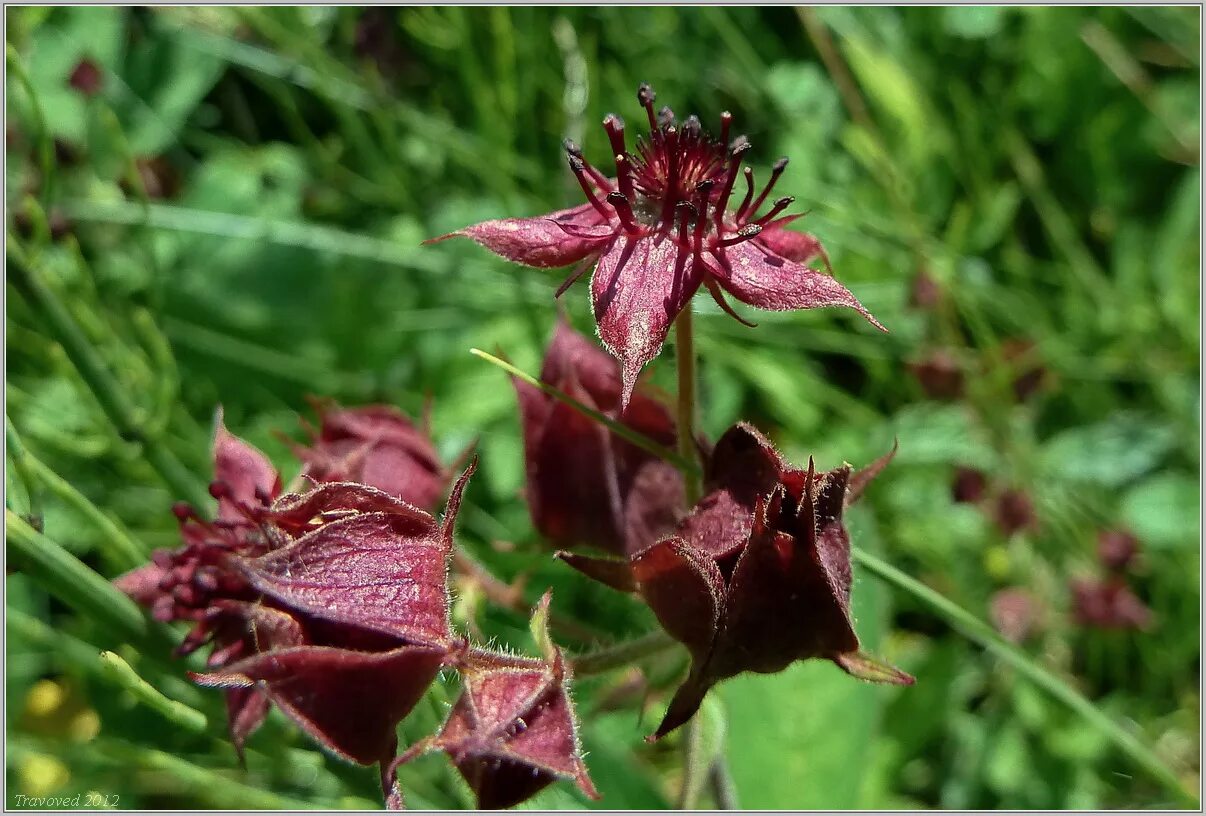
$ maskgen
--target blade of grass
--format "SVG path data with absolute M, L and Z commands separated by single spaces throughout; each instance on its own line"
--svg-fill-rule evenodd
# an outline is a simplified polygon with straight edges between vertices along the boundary
M 104 650 L 98 654 L 102 673 L 117 686 L 130 693 L 141 703 L 161 715 L 171 723 L 194 733 L 202 734 L 207 732 L 209 724 L 205 714 L 165 695 L 141 677 L 127 662 L 114 652 Z
M 512 376 L 538 389 L 571 407 L 596 422 L 602 424 L 618 436 L 653 455 L 674 465 L 685 472 L 696 473 L 700 471 L 699 465 L 676 452 L 659 444 L 602 413 L 583 404 L 556 388 L 543 382 L 499 358 L 478 349 L 470 349 L 470 353 L 502 369 Z
M 5 513 L 8 553 L 15 564 L 52 595 L 88 618 L 102 624 L 114 632 L 137 639 L 145 638 L 148 633 L 147 623 L 142 613 L 134 602 L 110 583 L 56 543 L 34 529 L 16 514 L 6 508 Z
M 102 555 L 118 570 L 128 570 L 146 561 L 146 549 L 140 545 L 117 523 L 65 479 L 40 460 L 26 452 L 25 458 L 32 475 L 61 501 L 70 506 L 88 519 L 102 535 L 101 544 Z

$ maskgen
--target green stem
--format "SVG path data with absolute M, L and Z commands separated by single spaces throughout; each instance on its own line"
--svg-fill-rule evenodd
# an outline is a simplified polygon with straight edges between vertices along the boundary
M 716 808 L 722 810 L 736 810 L 740 809 L 736 786 L 729 770 L 727 760 L 723 754 L 716 759 L 709 775 L 709 784 Z
M 629 666 L 645 658 L 667 651 L 676 646 L 677 642 L 662 630 L 657 630 L 641 637 L 571 658 L 571 664 L 575 676 L 586 676 L 600 674 L 616 668 Z
M 208 506 L 210 498 L 203 485 L 159 439 L 148 438 L 144 432 L 142 414 L 128 398 L 125 390 L 107 368 L 86 336 L 58 296 L 26 261 L 24 254 L 16 250 L 10 237 L 7 257 L 11 280 L 34 307 L 43 315 L 50 329 L 61 343 L 69 358 L 122 438 L 140 443 L 148 460 L 175 494 L 198 507 Z
M 676 365 L 678 385 L 677 402 L 677 438 L 679 455 L 686 461 L 697 464 L 697 453 L 694 433 L 695 423 L 696 382 L 695 374 L 696 362 L 695 358 L 692 311 L 689 304 L 680 313 L 674 323 L 676 346 Z M 702 495 L 701 481 L 698 467 L 684 470 L 687 502 L 692 506 Z
M 1068 684 L 1039 665 L 1029 656 L 999 636 L 993 628 L 939 593 L 875 556 L 858 549 L 853 549 L 854 560 L 877 577 L 921 601 L 965 636 L 1011 666 L 1020 674 L 1073 710 L 1132 759 L 1184 805 L 1194 809 L 1198 808 L 1198 799 L 1184 787 L 1173 771 L 1166 766 L 1156 754 L 1137 737 L 1125 729 Z
M 587 406 L 560 390 L 543 382 L 499 358 L 473 347 L 470 353 L 502 369 L 514 377 L 546 393 L 606 427 L 619 437 L 687 472 L 699 469 L 693 458 L 680 456 L 677 452 L 665 447 L 598 411 Z

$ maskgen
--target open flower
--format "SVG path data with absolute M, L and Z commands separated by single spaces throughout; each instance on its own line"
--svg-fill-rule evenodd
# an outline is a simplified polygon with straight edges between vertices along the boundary
M 891 452 L 864 470 L 853 473 L 848 465 L 823 473 L 788 466 L 761 433 L 741 423 L 730 429 L 718 442 L 707 466 L 705 495 L 673 534 L 632 557 L 625 572 L 614 563 L 567 554 L 561 557 L 588 574 L 617 588 L 639 591 L 668 633 L 685 645 L 693 656 L 689 678 L 677 691 L 654 738 L 667 733 L 693 717 L 708 690 L 719 681 L 745 671 L 775 673 L 797 660 L 824 657 L 858 678 L 909 685 L 913 678 L 862 653 L 850 614 L 851 569 L 849 537 L 842 519 L 844 507 L 858 498 L 867 484 L 890 461 Z
M 683 479 L 675 468 L 614 434 L 609 429 L 518 378 L 515 384 L 522 417 L 527 478 L 526 494 L 535 529 L 557 546 L 571 549 L 583 543 L 621 555 L 632 554 L 672 530 L 686 507 Z M 542 381 L 667 447 L 675 443 L 675 424 L 668 409 L 656 399 L 639 392 L 634 394 L 623 414 L 619 411 L 621 380 L 616 362 L 561 320 L 546 353 L 541 374 Z
M 396 749 L 395 727 L 464 644 L 450 631 L 446 575 L 453 525 L 464 487 L 475 466 L 471 464 L 453 488 L 442 523 L 423 510 L 367 485 L 343 482 L 322 483 L 305 494 L 275 495 L 263 487 L 271 470 L 261 453 L 219 429 L 216 451 L 220 508 L 216 522 L 202 522 L 193 511 L 180 511 L 186 546 L 172 553 L 156 553 L 153 563 L 118 579 L 117 585 L 164 620 L 191 620 L 197 623 L 180 650 L 190 652 L 211 641 L 214 648 L 207 662 L 210 671 L 190 676 L 201 685 L 226 689 L 232 738 L 238 750 L 274 703 L 322 746 L 344 758 L 368 765 L 391 757 Z
M 547 635 L 547 619 L 551 593 L 546 593 L 535 611 L 532 627 L 544 652 L 539 659 L 468 649 L 459 664 L 464 689 L 438 735 L 415 746 L 396 760 L 388 775 L 392 777 L 399 765 L 427 750 L 445 751 L 475 793 L 479 810 L 505 809 L 526 800 L 558 779 L 573 780 L 588 797 L 599 799 L 582 758 L 575 714 L 568 690 L 570 675 L 565 659 Z M 395 781 L 390 805 L 401 807 L 401 793 Z
M 440 463 L 437 452 L 426 429 L 420 429 L 404 414 L 392 406 L 378 404 L 349 409 L 325 403 L 320 406 L 320 428 L 316 431 L 311 430 L 312 442 L 310 447 L 295 446 L 294 451 L 305 465 L 304 474 L 317 481 L 348 481 L 369 485 L 426 510 L 434 509 L 448 485 L 451 476 Z
M 768 185 L 756 196 L 752 169 L 740 165 L 750 145 L 743 135 L 729 142 L 731 114 L 722 113 L 719 137 L 708 135 L 694 115 L 679 123 L 668 106 L 655 113 L 653 89 L 643 84 L 637 93 L 650 127 L 648 142 L 638 138 L 634 152 L 627 151 L 623 119 L 611 113 L 603 120 L 616 166 L 616 178 L 609 178 L 586 161 L 577 145 L 566 143 L 569 163 L 587 199 L 587 204 L 533 218 L 510 218 L 479 223 L 432 240 L 464 235 L 509 260 L 535 267 L 555 267 L 583 262 L 558 291 L 558 295 L 594 263 L 591 291 L 593 310 L 603 344 L 622 362 L 622 405 L 627 405 L 641 368 L 658 354 L 676 316 L 703 284 L 726 312 L 737 317 L 723 297 L 722 289 L 746 304 L 774 311 L 836 306 L 852 307 L 875 325 L 883 329 L 848 290 L 829 275 L 803 265 L 812 258 L 828 259 L 816 237 L 784 229 L 801 215 L 781 215 L 794 199 L 778 198 L 764 212 L 762 208 L 788 161 L 776 161 Z M 745 193 L 736 206 L 731 206 L 738 175 L 744 175 Z
M 1070 581 L 1072 597 L 1072 615 L 1077 624 L 1086 627 L 1110 630 L 1149 630 L 1155 622 L 1153 613 L 1119 575 L 1101 579 L 1080 578 Z

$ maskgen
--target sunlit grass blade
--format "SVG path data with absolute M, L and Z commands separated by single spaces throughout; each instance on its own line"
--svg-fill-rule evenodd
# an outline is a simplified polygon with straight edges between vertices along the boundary
M 11 424 L 6 418 L 6 428 L 9 450 L 16 466 L 24 469 L 39 488 L 44 487 L 57 498 L 80 513 L 92 523 L 101 534 L 101 553 L 117 570 L 131 569 L 146 560 L 146 550 L 132 539 L 128 533 L 71 484 L 25 449 Z
M 602 424 L 618 436 L 655 456 L 674 465 L 685 472 L 696 473 L 700 471 L 698 464 L 638 433 L 604 414 L 581 403 L 562 391 L 532 376 L 501 359 L 478 349 L 470 349 L 470 353 L 502 369 L 512 376 L 536 388 L 558 400 L 596 422 Z
M 5 516 L 8 552 L 11 563 L 26 573 L 49 593 L 88 618 L 101 624 L 116 634 L 141 638 L 148 634 L 148 625 L 142 613 L 134 602 L 105 579 L 59 545 L 34 529 L 22 518 L 6 508 Z
M 103 673 L 112 682 L 131 694 L 140 702 L 158 713 L 172 723 L 192 732 L 205 733 L 209 725 L 205 714 L 166 696 L 141 677 L 127 662 L 114 652 L 102 651 L 99 656 Z

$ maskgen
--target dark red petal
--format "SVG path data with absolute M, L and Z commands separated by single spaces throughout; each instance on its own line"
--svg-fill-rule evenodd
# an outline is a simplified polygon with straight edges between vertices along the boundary
M 218 500 L 218 519 L 222 521 L 243 521 L 247 516 L 238 509 L 239 504 L 250 507 L 262 506 L 260 496 L 275 497 L 280 489 L 279 475 L 265 455 L 257 449 L 229 432 L 224 425 L 222 411 L 219 407 L 217 414 L 213 451 L 215 480 L 225 485 L 227 493 Z
M 732 493 L 737 500 L 752 510 L 757 499 L 767 496 L 779 482 L 788 467 L 769 440 L 759 431 L 747 423 L 738 423 L 728 429 L 717 442 L 709 458 L 706 470 L 706 482 L 709 490 L 725 489 Z
M 267 715 L 270 705 L 269 699 L 260 688 L 233 688 L 227 690 L 225 694 L 229 734 L 237 755 L 242 762 L 246 739 L 260 726 Z
M 659 353 L 674 320 L 697 290 L 702 279 L 701 271 L 668 235 L 635 237 L 620 235 L 602 255 L 591 281 L 593 311 L 602 341 L 610 353 L 621 361 L 622 377 L 621 406 L 627 406 L 641 369 Z
M 860 499 L 867 486 L 887 467 L 897 453 L 898 447 L 898 440 L 894 439 L 892 449 L 860 470 L 854 472 L 850 477 L 845 500 L 847 506 L 851 505 Z
M 753 527 L 753 501 L 748 503 L 737 498 L 729 490 L 719 489 L 705 495 L 679 525 L 676 534 L 693 547 L 719 561 L 731 555 L 746 543 Z
M 689 676 L 676 691 L 664 716 L 655 733 L 647 739 L 651 742 L 657 740 L 684 724 L 694 716 L 714 682 L 706 679 L 694 667 Z
M 141 605 L 149 606 L 163 594 L 160 585 L 161 581 L 170 571 L 159 566 L 152 562 L 128 572 L 113 581 L 115 587 Z
M 538 531 L 559 546 L 572 547 L 585 543 L 619 554 L 624 552 L 622 525 L 622 498 L 612 437 L 605 427 L 559 400 L 553 407 L 537 446 L 527 461 L 527 495 L 534 524 Z M 572 382 L 564 384 L 570 396 L 594 408 L 589 394 Z
M 418 643 L 443 644 L 450 640 L 446 580 L 446 560 L 450 550 L 448 538 L 432 523 L 416 523 L 414 519 L 383 513 L 363 513 L 321 526 L 290 545 L 255 559 L 240 560 L 241 569 L 255 588 L 287 606 L 332 621 L 352 624 Z
M 418 702 L 439 671 L 447 652 L 439 647 L 407 646 L 383 653 L 356 652 L 321 646 L 303 646 L 256 655 L 217 673 L 190 675 L 202 686 L 246 689 L 258 684 L 270 699 L 317 741 L 336 754 L 365 765 L 388 759 L 396 743 L 395 726 Z
M 841 306 L 853 308 L 879 329 L 887 331 L 844 286 L 831 277 L 777 255 L 755 241 L 745 242 L 713 251 L 714 263 L 709 266 L 712 273 L 723 287 L 741 301 L 759 308 L 776 311 Z
M 424 242 L 433 243 L 457 236 L 468 237 L 493 252 L 511 261 L 534 267 L 549 268 L 569 265 L 601 249 L 612 237 L 610 229 L 601 236 L 584 238 L 569 235 L 562 227 L 589 229 L 607 223 L 590 203 L 532 218 L 509 218 L 479 223 Z
M 661 538 L 673 532 L 676 525 L 686 510 L 686 496 L 684 479 L 678 469 L 661 460 L 649 460 L 639 467 L 633 479 L 625 502 L 623 523 L 624 531 L 625 554 L 632 555 L 642 551 Z
M 303 494 L 287 494 L 276 501 L 271 508 L 270 517 L 277 523 L 287 527 L 307 526 L 316 516 L 340 512 L 383 512 L 401 519 L 407 519 L 416 530 L 435 524 L 431 514 L 379 489 L 354 482 L 326 482 Z
M 656 544 L 632 559 L 632 569 L 642 595 L 669 634 L 686 645 L 697 663 L 705 662 L 723 615 L 724 579 L 714 561 L 706 554 L 691 547 L 681 539 L 673 538 Z
M 600 558 L 562 551 L 556 553 L 556 557 L 564 561 L 570 566 L 587 576 L 619 591 L 626 592 L 635 592 L 637 587 L 629 562 L 612 559 Z
M 814 235 L 785 229 L 785 225 L 796 218 L 791 216 L 768 224 L 754 240 L 761 243 L 772 252 L 790 261 L 804 264 L 816 257 L 821 257 L 828 270 L 829 266 L 828 258 L 819 240 Z M 830 268 L 828 274 L 833 275 Z

